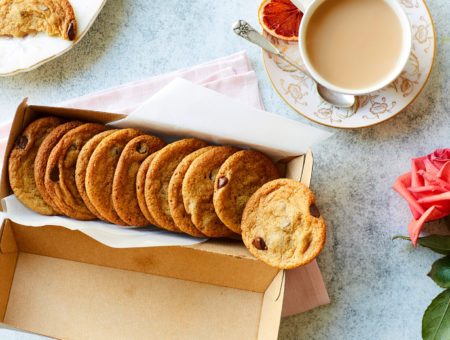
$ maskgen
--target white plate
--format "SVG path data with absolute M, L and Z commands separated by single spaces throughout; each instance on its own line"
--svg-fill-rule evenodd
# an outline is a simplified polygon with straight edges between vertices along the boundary
M 412 103 L 422 90 L 431 72 L 435 54 L 435 34 L 432 19 L 424 0 L 399 0 L 410 20 L 413 37 L 412 44 L 412 51 L 406 67 L 399 77 L 390 85 L 378 91 L 359 97 L 354 108 L 350 109 L 338 109 L 320 99 L 311 80 L 285 62 L 267 52 L 263 51 L 263 55 L 266 71 L 274 87 L 285 102 L 301 115 L 317 123 L 328 126 L 340 128 L 360 128 L 375 125 L 394 117 Z M 276 39 L 265 34 L 277 47 L 300 64 L 303 64 L 296 42 L 288 42 Z
M 72 6 L 74 11 L 78 26 L 77 31 L 77 38 L 73 41 L 68 41 L 58 37 L 49 37 L 44 33 L 40 33 L 36 35 L 30 35 L 24 38 L 16 38 L 0 37 L 0 76 L 8 76 L 23 72 L 29 71 L 61 55 L 71 49 L 85 34 L 93 23 L 107 0 L 69 0 Z

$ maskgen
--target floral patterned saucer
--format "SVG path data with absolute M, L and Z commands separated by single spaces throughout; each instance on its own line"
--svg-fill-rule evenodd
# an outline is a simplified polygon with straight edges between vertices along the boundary
M 328 126 L 339 128 L 360 128 L 375 125 L 394 117 L 412 103 L 422 90 L 431 72 L 435 54 L 435 34 L 432 19 L 424 0 L 399 0 L 410 20 L 413 37 L 411 54 L 408 62 L 402 73 L 393 83 L 378 91 L 358 97 L 355 106 L 351 109 L 342 109 L 336 108 L 320 99 L 310 79 L 276 56 L 263 50 L 263 55 L 266 71 L 274 87 L 279 94 L 296 112 L 317 123 Z M 296 42 L 282 41 L 264 34 L 282 51 L 300 64 L 303 64 Z

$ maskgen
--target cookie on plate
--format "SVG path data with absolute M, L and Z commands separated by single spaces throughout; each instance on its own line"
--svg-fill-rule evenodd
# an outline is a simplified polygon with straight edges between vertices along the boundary
M 183 232 L 195 237 L 206 237 L 203 233 L 198 230 L 192 222 L 190 217 L 186 211 L 183 200 L 182 191 L 182 182 L 189 167 L 196 158 L 202 154 L 214 148 L 214 146 L 210 146 L 198 150 L 188 155 L 180 162 L 170 180 L 168 190 L 169 209 L 172 217 L 177 227 Z
M 9 182 L 12 190 L 16 196 L 24 205 L 37 212 L 44 215 L 56 215 L 59 213 L 49 206 L 40 193 L 36 185 L 34 173 L 34 162 L 40 146 L 47 135 L 58 126 L 63 123 L 63 119 L 56 117 L 45 117 L 36 120 L 28 125 L 15 142 L 8 159 L 8 166 Z
M 66 123 L 62 124 L 57 127 L 46 136 L 39 148 L 35 159 L 34 166 L 34 176 L 37 188 L 45 201 L 49 205 L 57 212 L 60 214 L 64 214 L 59 209 L 55 203 L 48 194 L 45 185 L 45 173 L 48 159 L 52 150 L 57 144 L 62 137 L 70 130 L 79 126 L 84 123 L 80 121 L 71 121 Z
M 34 34 L 39 32 L 43 32 L 50 36 L 58 36 L 66 40 L 74 40 L 77 35 L 77 21 L 72 6 L 68 0 L 0 0 L 0 36 L 26 37 L 29 34 Z
M 75 169 L 75 182 L 79 193 L 86 206 L 90 211 L 93 214 L 98 218 L 102 220 L 107 221 L 97 210 L 92 204 L 87 195 L 86 190 L 85 184 L 86 178 L 86 172 L 89 161 L 91 156 L 95 149 L 102 140 L 118 130 L 106 130 L 94 136 L 90 139 L 86 143 L 81 150 L 78 157 Z
M 133 139 L 126 145 L 121 154 L 117 165 L 113 180 L 112 195 L 114 209 L 122 220 L 131 226 L 147 226 L 150 222 L 141 211 L 137 199 L 136 182 L 137 173 L 142 162 L 150 155 L 164 147 L 166 143 L 161 139 L 157 137 L 148 135 L 142 135 Z
M 154 225 L 159 226 L 155 220 L 148 209 L 145 199 L 145 181 L 146 175 L 151 163 L 155 157 L 157 155 L 158 151 L 148 156 L 148 157 L 144 160 L 140 166 L 136 176 L 136 193 L 138 204 L 142 213 L 149 222 Z
M 184 177 L 182 185 L 182 193 L 184 206 L 192 221 L 196 228 L 209 237 L 223 237 L 232 235 L 233 233 L 230 229 L 225 226 L 216 214 L 213 203 L 214 185 L 217 172 L 226 159 L 239 150 L 239 149 L 229 146 L 217 146 L 199 156 L 194 160 L 188 169 Z
M 242 238 L 246 246 L 255 257 L 272 266 L 283 269 L 291 269 L 309 263 L 318 255 L 324 246 L 326 235 L 326 225 L 315 204 L 315 196 L 308 187 L 293 179 L 278 179 L 267 183 L 255 192 L 247 203 L 242 218 Z
M 127 143 L 134 138 L 144 134 L 142 131 L 131 128 L 118 130 L 113 133 L 102 140 L 95 149 L 90 158 L 86 172 L 86 179 L 85 183 L 86 191 L 90 201 L 99 213 L 109 222 L 120 225 L 127 225 L 118 215 L 113 206 L 112 193 L 114 174 L 121 154 Z
M 241 234 L 241 220 L 243 211 L 247 202 L 254 192 L 264 184 L 280 177 L 279 173 L 274 163 L 263 154 L 253 150 L 242 150 L 233 154 L 223 163 L 218 172 L 215 180 L 213 201 L 215 210 L 221 221 L 230 229 L 236 233 Z
M 158 226 L 171 231 L 180 232 L 180 229 L 176 226 L 170 213 L 168 198 L 168 188 L 170 180 L 176 168 L 185 156 L 199 149 L 207 146 L 206 142 L 196 139 L 183 139 L 168 145 L 159 151 L 151 163 L 146 175 L 145 186 L 145 196 L 147 207 L 153 217 L 156 221 Z
M 97 134 L 108 129 L 104 125 L 92 123 L 86 123 L 68 131 L 60 140 L 51 152 L 47 163 L 45 177 L 45 186 L 48 194 L 62 212 L 66 216 L 81 220 L 92 220 L 96 218 L 89 210 L 84 203 L 77 189 L 75 181 L 75 169 L 78 156 L 82 148 L 88 140 Z

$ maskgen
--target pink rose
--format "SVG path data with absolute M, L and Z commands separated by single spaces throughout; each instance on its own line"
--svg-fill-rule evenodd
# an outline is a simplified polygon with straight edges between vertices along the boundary
M 439 149 L 428 156 L 412 159 L 412 167 L 411 172 L 399 176 L 395 182 L 393 187 L 408 203 L 414 218 L 409 224 L 408 229 L 410 237 L 414 245 L 416 245 L 420 232 L 425 222 L 441 218 L 450 214 L 450 148 L 445 149 Z

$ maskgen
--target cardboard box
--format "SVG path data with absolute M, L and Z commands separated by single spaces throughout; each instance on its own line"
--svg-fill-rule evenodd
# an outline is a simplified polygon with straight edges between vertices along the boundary
M 111 248 L 80 232 L 57 226 L 31 227 L 20 225 L 6 219 L 0 229 L 0 323 L 20 329 L 60 339 L 236 339 L 277 339 L 284 294 L 284 272 L 269 266 L 253 257 L 239 240 L 225 239 L 211 239 L 206 242 L 190 246 L 135 248 Z M 25 100 L 17 109 L 8 141 L 4 165 L 17 137 L 30 122 L 40 116 L 52 115 L 93 122 L 108 123 L 125 117 L 121 115 L 89 111 L 27 105 Z M 309 185 L 313 165 L 312 153 L 308 153 L 279 164 L 286 177 L 297 179 Z M 7 167 L 4 167 L 1 179 L 0 199 L 12 194 L 8 181 Z

